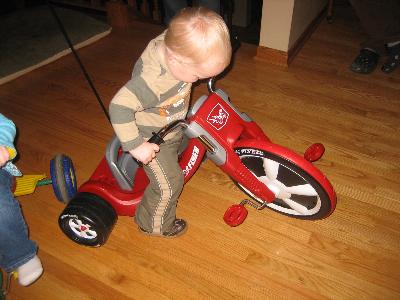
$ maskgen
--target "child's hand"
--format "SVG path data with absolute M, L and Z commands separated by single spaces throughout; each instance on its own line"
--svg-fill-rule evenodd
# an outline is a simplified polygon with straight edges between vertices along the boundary
M 156 144 L 145 142 L 133 150 L 129 151 L 132 156 L 139 161 L 145 164 L 148 164 L 156 155 L 156 154 L 159 150 L 159 146 Z
M 2 146 L 0 146 L 0 167 L 3 167 L 5 164 L 9 159 L 10 155 L 6 147 Z

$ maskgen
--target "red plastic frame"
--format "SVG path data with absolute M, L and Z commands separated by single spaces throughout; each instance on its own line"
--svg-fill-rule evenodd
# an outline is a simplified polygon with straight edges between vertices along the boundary
M 209 134 L 226 152 L 226 160 L 220 167 L 227 175 L 258 197 L 270 203 L 276 196 L 250 172 L 242 163 L 235 151 L 236 148 L 245 147 L 258 149 L 275 154 L 289 160 L 303 169 L 317 180 L 328 194 L 331 202 L 331 213 L 334 209 L 336 204 L 336 197 L 333 187 L 325 176 L 319 170 L 303 157 L 284 147 L 272 143 L 257 124 L 238 112 L 218 95 L 213 92 L 188 121 L 188 123 L 195 122 Z M 104 157 L 88 181 L 79 188 L 78 192 L 87 192 L 95 194 L 108 201 L 114 208 L 118 215 L 133 216 L 148 183 L 148 179 L 143 169 L 139 168 L 134 180 L 134 190 L 129 192 L 120 189 L 109 168 L 107 162 Z M 194 175 L 203 160 L 206 150 L 205 146 L 197 139 L 192 138 L 182 155 L 179 162 L 185 176 L 185 183 Z

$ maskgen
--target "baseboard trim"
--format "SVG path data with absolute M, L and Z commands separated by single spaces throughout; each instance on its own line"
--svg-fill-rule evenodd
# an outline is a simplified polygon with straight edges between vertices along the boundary
M 266 61 L 274 65 L 287 68 L 312 34 L 316 29 L 320 23 L 325 17 L 327 12 L 328 6 L 325 7 L 313 20 L 307 27 L 297 40 L 287 52 L 267 47 L 262 46 L 258 46 L 257 51 L 255 58 L 264 61 Z
M 265 61 L 271 64 L 276 65 L 280 67 L 288 67 L 288 52 L 283 51 L 275 49 L 262 46 L 258 46 L 256 56 L 254 57 L 255 59 Z

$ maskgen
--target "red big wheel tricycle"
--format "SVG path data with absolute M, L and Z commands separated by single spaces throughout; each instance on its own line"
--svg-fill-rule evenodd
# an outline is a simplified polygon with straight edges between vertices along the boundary
M 232 104 L 227 94 L 221 90 L 213 90 L 213 78 L 208 81 L 209 95 L 200 97 L 189 111 L 187 119 L 174 122 L 153 135 L 149 141 L 160 144 L 166 135 L 179 127 L 183 127 L 188 141 L 180 156 L 180 164 L 187 183 L 205 159 L 210 159 L 224 172 L 251 198 L 229 208 L 224 216 L 225 222 L 232 227 L 242 223 L 247 214 L 245 203 L 259 209 L 266 207 L 285 215 L 306 220 L 322 219 L 330 215 L 336 207 L 336 197 L 333 187 L 325 176 L 311 163 L 321 157 L 324 151 L 323 144 L 314 144 L 309 147 L 303 157 L 284 147 L 273 143 L 247 114 L 238 111 Z M 72 240 L 80 244 L 90 246 L 100 246 L 105 243 L 110 234 L 118 216 L 133 216 L 148 183 L 148 179 L 142 167 L 134 160 L 130 154 L 122 151 L 118 139 L 114 138 L 107 147 L 106 154 L 88 181 L 80 186 L 59 217 L 59 224 L 63 232 Z

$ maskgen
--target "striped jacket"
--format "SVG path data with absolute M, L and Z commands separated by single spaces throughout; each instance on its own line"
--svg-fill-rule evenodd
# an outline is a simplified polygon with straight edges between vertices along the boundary
M 110 104 L 109 111 L 112 125 L 121 143 L 123 150 L 129 151 L 139 146 L 146 140 L 151 137 L 152 132 L 156 132 L 164 126 L 176 120 L 185 118 L 188 110 L 190 97 L 191 84 L 182 81 L 176 80 L 168 70 L 164 60 L 158 50 L 159 45 L 163 42 L 165 32 L 150 42 L 136 63 L 133 70 L 132 77 L 117 93 L 112 100 Z M 174 134 L 170 133 L 165 139 L 173 138 Z

